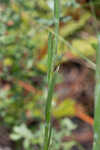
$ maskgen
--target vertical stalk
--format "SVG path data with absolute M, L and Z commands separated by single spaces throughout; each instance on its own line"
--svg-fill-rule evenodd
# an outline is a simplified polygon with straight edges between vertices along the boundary
M 96 80 L 95 95 L 95 104 L 94 119 L 94 137 L 93 150 L 100 150 L 100 34 L 97 27 L 97 21 L 95 12 L 94 7 L 93 1 L 91 1 L 90 4 L 92 13 L 93 13 L 94 18 L 94 22 L 93 26 L 94 24 L 94 29 L 95 29 L 98 41 L 98 45 L 96 49 L 96 74 L 95 78 Z
M 55 31 L 54 29 L 55 35 L 54 39 L 53 41 L 53 37 L 52 33 L 49 33 L 48 42 L 48 63 L 47 61 L 48 65 L 48 93 L 46 102 L 45 113 L 45 128 L 44 143 L 44 149 L 42 150 L 49 150 L 49 148 L 51 137 L 51 133 L 52 129 L 51 124 L 51 117 L 52 101 L 54 88 L 56 80 L 56 72 L 54 72 L 54 68 L 56 60 L 57 54 L 58 37 L 59 25 L 59 0 L 54 0 L 54 13 L 55 27 Z
M 57 55 L 57 52 L 58 40 L 59 26 L 60 10 L 60 1 L 58 0 L 54 0 L 54 16 L 55 28 L 54 33 L 55 31 L 54 45 L 55 55 Z
M 94 141 L 93 150 L 100 150 L 100 35 L 98 35 L 98 46 L 96 52 L 96 80 L 95 95 L 95 108 L 94 123 Z

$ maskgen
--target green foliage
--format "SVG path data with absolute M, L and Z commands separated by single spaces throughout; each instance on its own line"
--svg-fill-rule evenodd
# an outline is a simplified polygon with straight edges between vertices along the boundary
M 39 130 L 35 130 L 32 134 L 32 131 L 28 129 L 26 125 L 24 124 L 19 125 L 21 126 L 15 126 L 13 129 L 13 133 L 11 135 L 11 139 L 15 141 L 21 140 L 24 139 L 23 144 L 23 145 L 25 149 L 25 150 L 29 150 L 30 149 L 31 150 L 33 146 L 38 145 L 42 145 L 43 141 L 43 137 L 42 139 L 43 135 L 43 126 L 41 126 Z
M 43 103 L 38 102 L 40 101 L 40 95 L 37 95 L 33 96 L 32 94 L 28 95 L 24 98 L 22 97 L 24 97 L 23 93 L 23 89 L 17 86 L 13 86 L 11 90 L 1 90 L 0 93 L 0 112 L 1 116 L 3 119 L 2 125 L 4 123 L 8 125 L 10 128 L 15 125 L 19 124 L 23 122 L 27 122 L 29 119 L 36 118 L 41 120 L 42 118 L 43 120 L 43 104 L 45 103 L 41 102 Z M 9 94 L 10 95 L 13 95 L 11 96 L 10 97 L 9 99 Z M 28 114 L 29 111 L 29 116 Z
M 64 101 L 62 102 L 57 106 L 54 107 L 53 112 L 54 117 L 58 119 L 62 117 L 69 116 L 74 116 L 75 114 L 75 101 L 71 99 L 64 99 L 66 100 L 62 100 Z
M 11 139 L 15 140 L 13 141 L 18 141 L 23 139 L 24 141 L 23 140 L 23 145 L 25 149 L 26 150 L 32 149 L 33 146 L 33 148 L 37 145 L 38 145 L 37 149 L 42 149 L 43 139 L 43 133 L 44 125 L 42 124 L 37 128 L 39 129 L 35 128 L 34 128 L 31 130 L 28 128 L 27 127 L 25 124 L 21 124 L 20 126 L 15 126 L 13 129 L 13 131 L 11 135 L 10 134 Z M 61 129 L 63 129 L 59 132 L 54 128 L 52 132 L 52 138 L 50 148 L 54 150 L 58 150 L 60 148 L 64 148 L 62 149 L 66 150 L 66 147 L 69 150 L 71 150 L 69 149 L 73 147 L 71 146 L 77 145 L 77 142 L 71 141 L 73 142 L 62 142 L 62 140 L 64 137 L 65 136 L 70 136 L 72 131 L 72 130 L 76 129 L 76 125 L 74 124 L 73 123 L 73 122 L 69 120 L 71 119 L 64 119 L 60 121 Z M 66 133 L 65 131 L 66 129 Z

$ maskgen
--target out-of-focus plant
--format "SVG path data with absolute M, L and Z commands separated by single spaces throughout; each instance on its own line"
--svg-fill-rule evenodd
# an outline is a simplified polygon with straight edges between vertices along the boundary
M 76 142 L 75 141 L 67 142 L 68 143 L 64 142 L 61 142 L 64 137 L 66 136 L 70 136 L 72 134 L 72 130 L 76 129 L 77 126 L 69 119 L 67 118 L 63 119 L 62 119 L 60 123 L 61 129 L 60 133 L 59 131 L 58 133 L 57 130 L 53 129 L 53 135 L 51 149 L 55 150 L 59 150 L 57 149 L 61 148 L 65 150 L 66 149 L 70 150 L 72 147 L 76 145 Z
M 43 138 L 43 134 L 44 128 L 42 123 L 38 128 L 39 129 L 35 128 L 34 127 L 31 131 L 25 124 L 21 124 L 20 126 L 15 126 L 13 129 L 13 131 L 11 135 L 10 135 L 12 140 L 17 141 L 22 141 L 23 145 L 25 149 L 25 150 L 34 149 L 37 145 L 37 149 L 41 149 L 42 148 Z M 52 140 L 52 145 L 51 143 L 50 148 L 54 150 L 58 150 L 59 148 L 63 148 L 65 150 L 67 148 L 69 150 L 74 146 L 77 145 L 77 142 L 73 141 L 71 142 L 67 142 L 67 143 L 62 141 L 62 140 L 64 137 L 65 136 L 70 136 L 72 134 L 72 130 L 76 129 L 76 125 L 69 119 L 62 119 L 60 123 L 61 129 L 61 131 L 59 132 L 54 128 L 52 132 L 53 132 L 52 137 L 53 135 Z
M 11 129 L 11 127 L 16 125 L 17 124 L 23 123 L 21 122 L 27 123 L 27 121 L 34 118 L 34 119 L 37 118 L 39 120 L 43 119 L 43 102 L 44 101 L 40 102 L 40 95 L 35 95 L 33 96 L 32 94 L 28 94 L 24 99 L 23 96 L 24 98 L 23 93 L 23 92 L 22 88 L 21 88 L 17 86 L 13 86 L 13 90 L 12 87 L 10 90 L 2 89 L 0 92 L 0 114 L 2 115 L 0 115 L 3 119 L 2 125 L 4 123 L 8 125 Z M 10 98 L 9 96 L 10 94 Z
M 27 128 L 28 127 L 24 124 L 19 125 L 21 126 L 15 126 L 13 129 L 13 133 L 11 135 L 11 139 L 15 141 L 19 141 L 23 139 L 23 148 L 24 146 L 25 150 L 28 150 L 31 149 L 29 150 L 33 149 L 36 145 L 40 145 L 38 146 L 41 147 L 43 140 L 42 136 L 43 138 L 43 126 L 39 127 L 41 128 L 37 130 L 34 130 L 33 132 Z

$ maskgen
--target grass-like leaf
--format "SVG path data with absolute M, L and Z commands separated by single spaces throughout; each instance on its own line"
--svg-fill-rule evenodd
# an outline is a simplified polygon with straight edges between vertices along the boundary
M 58 38 L 57 34 L 58 36 L 59 26 L 59 0 L 54 0 L 54 13 L 55 27 L 55 31 L 54 31 L 55 33 L 54 40 L 53 37 L 52 33 L 49 33 L 48 42 L 48 63 L 47 61 L 48 65 L 48 93 L 46 102 L 45 113 L 45 130 L 44 145 L 44 150 L 49 150 L 49 148 L 51 136 L 52 127 L 51 126 L 51 117 L 52 103 L 53 93 L 56 80 L 56 73 L 58 72 L 53 72 L 54 70 L 55 65 L 57 56 L 57 50 L 58 42 Z
M 96 55 L 96 80 L 95 95 L 95 114 L 94 117 L 95 115 L 94 120 L 94 141 L 93 150 L 99 150 L 100 148 L 100 34 L 98 37 L 98 46 L 96 52 L 97 50 Z
M 45 129 L 45 137 L 44 150 L 48 150 L 50 141 L 50 137 L 52 136 L 50 136 L 51 132 L 51 110 L 52 102 L 54 87 L 56 79 L 56 77 L 55 72 L 52 76 L 51 82 L 50 80 L 48 87 L 49 85 L 48 90 L 48 94 L 46 103 L 45 116 L 45 122 L 46 120 Z
M 95 95 L 95 104 L 94 119 L 94 139 L 93 150 L 99 150 L 100 148 L 100 34 L 97 27 L 97 21 L 95 12 L 93 2 L 92 0 L 90 3 L 92 13 L 93 13 L 95 23 L 94 21 L 94 29 L 95 29 L 98 40 L 98 45 L 96 49 L 96 80 Z
M 53 39 L 52 41 L 53 37 L 52 39 L 52 33 L 50 31 L 48 39 L 48 83 L 49 83 L 51 75 L 53 71 Z

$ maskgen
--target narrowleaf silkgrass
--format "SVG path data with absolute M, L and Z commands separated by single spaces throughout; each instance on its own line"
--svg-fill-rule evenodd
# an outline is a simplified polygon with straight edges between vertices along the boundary
M 98 44 L 96 50 L 96 74 L 95 78 L 96 80 L 95 95 L 95 104 L 94 119 L 94 139 L 93 150 L 100 150 L 100 33 L 99 33 L 97 28 L 96 27 L 96 32 L 98 40 Z M 96 16 L 94 16 L 95 18 L 95 22 L 96 20 Z
M 48 65 L 48 93 L 46 102 L 45 113 L 45 128 L 44 143 L 43 150 L 49 150 L 50 143 L 51 137 L 52 128 L 51 123 L 51 117 L 52 103 L 53 93 L 56 80 L 56 76 L 57 72 L 55 71 L 54 70 L 55 65 L 57 56 L 58 39 L 58 35 L 57 37 L 59 30 L 59 5 L 60 7 L 59 2 L 59 0 L 54 0 L 54 17 L 55 27 L 55 31 L 54 29 L 55 34 L 54 39 L 52 34 L 51 32 L 49 33 L 48 42 L 48 63 L 47 61 Z
M 95 107 L 94 122 L 94 139 L 93 150 L 100 150 L 100 34 L 98 37 L 98 46 L 96 52 L 97 50 L 96 55 L 96 80 L 95 95 Z
M 94 29 L 95 29 L 98 41 L 98 44 L 96 50 L 96 74 L 95 78 L 96 80 L 95 95 L 95 104 L 94 119 L 94 137 L 93 150 L 100 150 L 100 34 L 97 27 L 97 22 L 96 15 L 94 9 L 93 1 L 91 1 L 90 4 L 92 13 L 93 13 L 94 18 L 94 22 L 93 26 L 94 24 Z
M 45 126 L 45 137 L 44 146 L 44 150 L 48 150 L 50 142 L 51 132 L 51 108 L 53 95 L 54 87 L 56 79 L 56 77 L 55 73 L 53 73 L 52 78 L 49 82 L 48 87 L 48 93 L 46 105 L 45 116 L 46 125 Z

